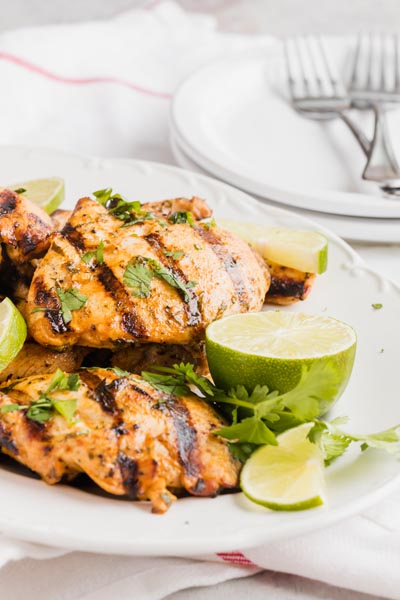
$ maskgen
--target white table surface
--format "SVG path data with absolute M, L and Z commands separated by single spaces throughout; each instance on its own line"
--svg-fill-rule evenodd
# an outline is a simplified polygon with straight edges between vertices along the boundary
M 394 23 L 400 23 L 400 0 L 293 0 L 180 0 L 180 4 L 187 9 L 206 12 L 216 15 L 221 28 L 231 31 L 280 35 L 306 32 L 339 33 L 353 32 L 362 29 L 392 29 Z M 96 572 L 96 555 L 84 556 L 78 552 L 65 557 L 44 561 L 24 560 L 9 564 L 0 571 L 0 598 L 6 600 L 26 600 L 27 580 L 31 591 L 30 598 L 45 600 L 67 600 L 72 597 L 67 591 L 78 576 L 87 580 Z M 209 588 L 187 590 L 168 596 L 168 600 L 241 600 L 246 596 L 254 600 L 328 599 L 333 600 L 367 600 L 376 597 L 340 589 L 340 580 L 336 588 L 298 577 L 268 572 L 264 572 L 253 577 L 231 581 Z M 125 9 L 147 4 L 138 0 L 91 0 L 76 2 L 68 0 L 14 0 L 10 3 L 2 3 L 0 29 L 10 29 L 25 25 L 76 21 L 94 18 L 106 18 Z M 357 244 L 351 244 L 371 266 L 400 283 L 400 245 Z M 105 561 L 122 573 L 129 573 L 128 559 L 109 556 Z M 170 154 L 166 148 L 166 162 L 172 162 Z

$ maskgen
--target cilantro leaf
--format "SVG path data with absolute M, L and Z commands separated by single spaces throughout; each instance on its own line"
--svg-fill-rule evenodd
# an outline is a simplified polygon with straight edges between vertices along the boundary
M 274 434 L 261 419 L 254 416 L 243 419 L 241 422 L 230 426 L 221 428 L 213 432 L 225 439 L 255 444 L 259 445 L 264 444 L 277 445 L 277 441 Z
M 13 191 L 17 194 L 22 194 L 26 192 L 27 191 L 26 189 L 21 187 L 22 188 L 18 188 Z
M 165 251 L 163 252 L 165 256 L 170 257 L 174 260 L 177 260 L 183 257 L 184 256 L 184 252 L 182 251 Z
M 61 305 L 61 310 L 63 318 L 65 324 L 69 323 L 72 319 L 72 311 L 81 309 L 87 301 L 87 296 L 80 294 L 75 288 L 71 287 L 69 289 L 65 290 L 61 288 L 55 288 Z
M 11 404 L 2 405 L 0 408 L 0 413 L 4 413 L 13 412 L 21 410 L 28 408 L 28 406 L 15 403 L 9 403 Z
M 152 269 L 147 266 L 146 262 L 142 261 L 139 258 L 126 267 L 123 277 L 124 282 L 128 287 L 132 288 L 132 295 L 141 298 L 148 298 L 150 295 L 150 291 L 153 274 Z
M 141 207 L 140 201 L 127 201 L 122 195 L 113 192 L 112 188 L 105 188 L 105 189 L 92 192 L 98 202 L 104 206 L 112 216 L 125 222 L 124 226 L 132 225 L 138 222 L 141 222 L 147 219 L 154 219 L 154 214 L 149 212 L 144 213 Z
M 164 267 L 156 261 L 151 261 L 153 266 L 154 274 L 159 279 L 163 280 L 171 286 L 175 288 L 179 291 L 182 296 L 184 301 L 187 303 L 191 300 L 187 290 L 197 285 L 197 282 L 190 281 L 186 282 L 182 281 L 178 276 L 173 273 L 171 269 Z
M 181 377 L 168 375 L 163 375 L 159 373 L 154 373 L 143 371 L 141 375 L 145 381 L 149 383 L 156 389 L 170 395 L 181 396 L 190 395 L 190 390 L 185 381 L 185 377 L 182 375 Z
M 171 214 L 168 219 L 171 223 L 176 224 L 188 224 L 191 226 L 193 226 L 195 222 L 193 215 L 190 211 L 178 211 L 171 213 Z
M 94 257 L 95 259 L 96 253 L 97 252 L 92 251 L 88 251 L 81 256 L 82 261 L 86 263 L 87 264 L 89 264 Z

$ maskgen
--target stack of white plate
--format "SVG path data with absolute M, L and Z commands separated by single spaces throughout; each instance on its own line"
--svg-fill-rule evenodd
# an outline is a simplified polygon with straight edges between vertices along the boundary
M 337 119 L 327 122 L 309 120 L 297 114 L 290 105 L 287 95 L 287 77 L 281 44 L 270 49 L 261 48 L 238 55 L 234 54 L 203 67 L 188 77 L 179 87 L 173 98 L 170 119 L 171 146 L 178 165 L 191 170 L 205 172 L 238 187 L 271 204 L 288 205 L 296 212 L 311 218 L 349 240 L 380 242 L 400 242 L 400 199 L 383 198 L 374 184 L 363 182 L 361 176 L 365 160 L 361 150 L 343 123 Z M 394 110 L 388 117 L 396 151 L 400 152 L 400 113 Z M 345 62 L 350 46 L 342 41 L 328 40 L 330 54 L 335 53 L 335 60 Z M 365 112 L 360 118 L 363 126 L 371 125 Z

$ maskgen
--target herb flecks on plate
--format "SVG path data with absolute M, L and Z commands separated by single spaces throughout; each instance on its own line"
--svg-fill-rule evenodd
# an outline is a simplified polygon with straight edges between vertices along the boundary
M 56 391 L 77 391 L 80 386 L 79 375 L 76 373 L 65 375 L 61 369 L 57 369 L 45 391 L 41 393 L 38 399 L 26 405 L 14 403 L 7 404 L 0 407 L 0 413 L 15 412 L 15 411 L 26 410 L 26 416 L 35 422 L 43 423 L 58 413 L 66 419 L 69 423 L 73 423 L 74 419 L 74 415 L 77 407 L 77 402 L 76 398 L 61 399 L 52 397 L 50 394 Z
M 302 376 L 296 387 L 283 394 L 271 390 L 266 386 L 256 386 L 250 394 L 242 385 L 227 392 L 217 388 L 206 378 L 194 372 L 193 365 L 181 363 L 170 367 L 155 367 L 154 372 L 142 371 L 142 377 L 157 389 L 171 395 L 182 396 L 193 392 L 223 411 L 223 407 L 227 405 L 231 423 L 213 433 L 229 441 L 234 454 L 244 462 L 258 445 L 277 445 L 276 436 L 289 429 L 305 423 L 313 423 L 308 436 L 311 441 L 319 444 L 322 450 L 325 463 L 329 464 L 344 453 L 351 443 L 359 443 L 363 451 L 369 447 L 381 449 L 393 454 L 400 453 L 400 424 L 382 432 L 368 435 L 352 435 L 338 427 L 347 421 L 346 417 L 334 419 L 330 422 L 318 419 L 320 402 L 331 385 L 334 384 L 336 375 L 330 365 L 315 363 L 309 368 L 304 367 Z

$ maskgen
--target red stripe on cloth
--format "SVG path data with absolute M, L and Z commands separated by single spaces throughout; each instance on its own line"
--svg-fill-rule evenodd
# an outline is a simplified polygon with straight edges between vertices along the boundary
M 67 84 L 81 85 L 109 83 L 121 85 L 139 93 L 150 96 L 165 99 L 169 99 L 173 96 L 168 93 L 151 90 L 126 80 L 115 77 L 97 77 L 75 78 L 62 76 L 52 72 L 23 58 L 4 52 L 0 52 L 0 60 L 4 60 L 10 62 L 37 74 L 45 77 L 51 80 Z
M 230 553 L 221 552 L 216 554 L 224 561 L 229 563 L 238 565 L 247 566 L 258 567 L 252 561 L 239 552 L 228 552 Z

